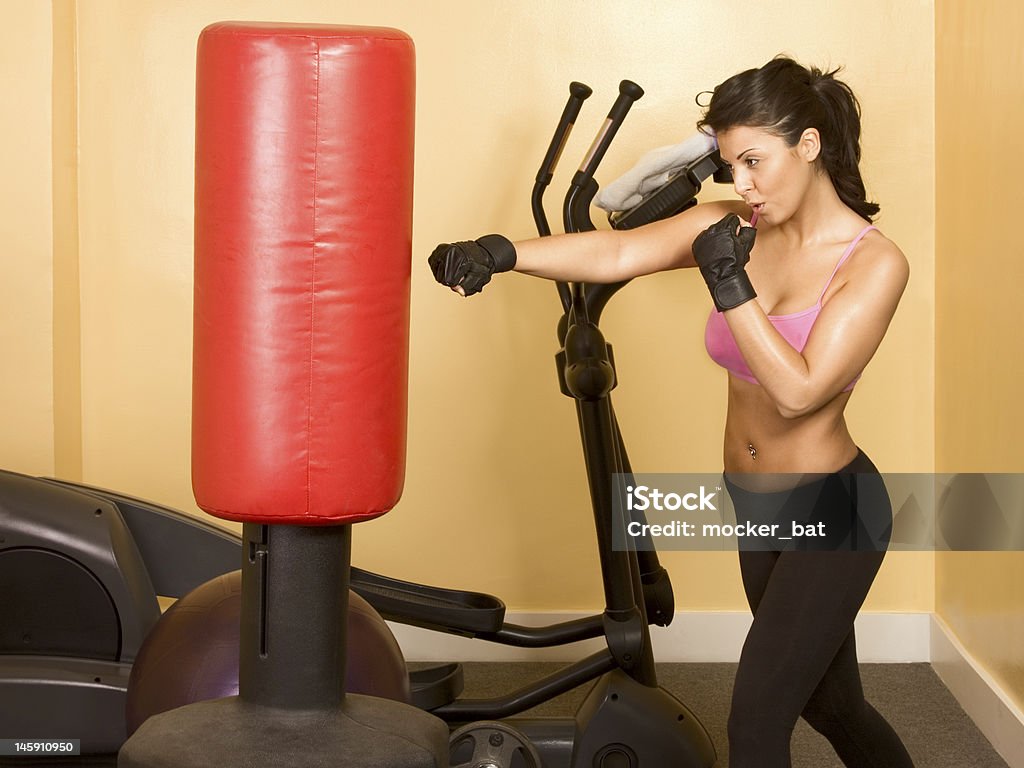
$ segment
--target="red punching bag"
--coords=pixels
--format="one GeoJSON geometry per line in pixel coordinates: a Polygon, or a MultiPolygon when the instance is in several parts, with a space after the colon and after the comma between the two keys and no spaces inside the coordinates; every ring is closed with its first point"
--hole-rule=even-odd
{"type": "Polygon", "coordinates": [[[412,190],[414,51],[410,40],[399,31],[374,28],[221,24],[205,29],[198,47],[196,146],[193,422],[193,485],[198,505],[213,515],[233,520],[319,525],[370,519],[387,511],[398,501],[403,483],[406,416],[412,190]]]}
{"type": "Polygon", "coordinates": [[[120,751],[120,768],[196,768],[263,765],[298,768],[437,768],[447,764],[447,726],[437,718],[398,701],[343,693],[350,524],[379,516],[397,503],[404,479],[413,133],[413,46],[406,34],[382,28],[224,23],[205,29],[199,41],[197,68],[193,413],[192,472],[197,503],[211,514],[245,523],[242,572],[239,694],[171,709],[146,720],[120,751]]]}

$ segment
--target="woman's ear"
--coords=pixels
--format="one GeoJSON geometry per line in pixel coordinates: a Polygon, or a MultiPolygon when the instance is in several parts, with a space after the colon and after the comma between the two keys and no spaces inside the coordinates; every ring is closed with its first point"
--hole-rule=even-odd
{"type": "Polygon", "coordinates": [[[797,151],[801,158],[810,163],[814,162],[819,156],[821,151],[820,136],[818,129],[814,128],[807,128],[801,135],[797,147],[797,151]]]}

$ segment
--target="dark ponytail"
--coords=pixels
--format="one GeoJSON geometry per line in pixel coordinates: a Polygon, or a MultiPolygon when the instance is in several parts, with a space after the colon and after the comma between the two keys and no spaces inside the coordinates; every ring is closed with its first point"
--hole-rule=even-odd
{"type": "Polygon", "coordinates": [[[816,68],[807,69],[788,57],[778,56],[761,68],[744,71],[728,79],[715,89],[703,117],[697,124],[699,129],[709,128],[718,133],[736,125],[763,128],[780,137],[790,146],[795,146],[806,128],[816,128],[822,138],[819,159],[844,204],[869,221],[879,212],[879,205],[867,201],[865,187],[859,170],[861,121],[859,103],[850,86],[835,78],[840,69],[824,72],[816,68]]]}

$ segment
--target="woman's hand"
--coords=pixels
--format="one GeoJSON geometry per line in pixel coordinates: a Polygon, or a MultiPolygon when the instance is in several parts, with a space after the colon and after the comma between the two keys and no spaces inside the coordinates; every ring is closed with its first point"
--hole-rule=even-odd
{"type": "Polygon", "coordinates": [[[514,268],[516,261],[516,252],[512,243],[502,236],[491,234],[474,241],[463,241],[437,246],[429,258],[428,262],[436,281],[451,288],[462,295],[467,296],[480,292],[489,281],[494,273],[508,271],[514,268]]]}
{"type": "Polygon", "coordinates": [[[755,298],[756,294],[744,270],[756,236],[756,229],[749,226],[735,213],[731,213],[703,231],[694,241],[692,248],[694,258],[709,289],[716,307],[720,311],[731,309],[755,298]]]}

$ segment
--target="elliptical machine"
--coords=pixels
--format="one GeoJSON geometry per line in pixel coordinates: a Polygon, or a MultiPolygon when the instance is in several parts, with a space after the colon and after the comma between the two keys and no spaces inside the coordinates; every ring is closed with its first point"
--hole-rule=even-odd
{"type": "MultiPolygon", "coordinates": [[[[594,515],[606,604],[603,614],[545,627],[524,627],[504,623],[504,603],[488,595],[429,588],[354,570],[351,586],[389,620],[521,647],[548,647],[604,636],[608,647],[508,695],[490,700],[455,699],[461,681],[457,664],[413,674],[414,698],[451,724],[467,723],[453,734],[453,747],[462,739],[473,744],[472,756],[461,768],[485,764],[506,767],[493,741],[506,745],[520,733],[536,748],[544,768],[652,768],[669,765],[681,768],[711,768],[717,756],[703,725],[684,704],[658,685],[648,624],[667,626],[674,616],[673,586],[652,545],[616,551],[612,532],[627,525],[612,498],[612,475],[632,473],[609,393],[617,384],[612,348],[597,325],[608,300],[629,281],[612,284],[556,283],[563,313],[558,323],[556,365],[561,392],[575,401],[594,515]],[[573,719],[504,719],[594,679],[598,679],[573,719]]],[[[565,232],[594,231],[589,208],[599,187],[593,176],[632,104],[644,94],[638,84],[622,81],[618,96],[566,194],[562,212],[565,232]]],[[[716,149],[693,162],[631,209],[609,217],[613,228],[628,229],[671,216],[695,205],[701,182],[713,174],[716,181],[729,181],[716,149]]],[[[588,86],[575,82],[537,176],[532,195],[532,210],[539,235],[551,235],[542,199],[584,101],[593,93],[588,86]]],[[[637,520],[646,523],[641,512],[633,512],[637,520]]]]}
{"type": "Polygon", "coordinates": [[[125,706],[131,669],[140,648],[160,617],[158,596],[181,597],[207,581],[238,567],[241,561],[241,538],[211,523],[179,511],[116,493],[76,484],[0,471],[0,662],[0,722],[9,736],[40,737],[49,734],[81,739],[82,754],[114,754],[126,737],[125,706]]]}

